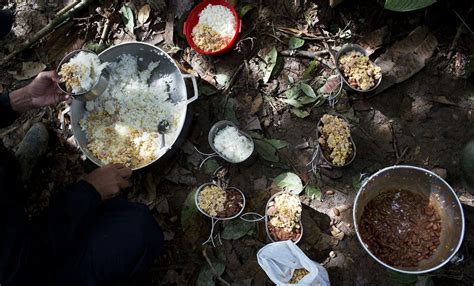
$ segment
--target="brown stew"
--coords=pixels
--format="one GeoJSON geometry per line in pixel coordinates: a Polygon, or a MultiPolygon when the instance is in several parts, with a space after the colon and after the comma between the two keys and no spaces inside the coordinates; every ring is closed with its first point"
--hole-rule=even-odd
{"type": "Polygon", "coordinates": [[[416,267],[422,260],[430,257],[436,250],[440,244],[441,222],[440,216],[430,203],[428,199],[409,191],[403,190],[391,190],[382,193],[373,199],[365,206],[360,223],[360,234],[363,240],[373,254],[386,263],[395,267],[416,267]]]}

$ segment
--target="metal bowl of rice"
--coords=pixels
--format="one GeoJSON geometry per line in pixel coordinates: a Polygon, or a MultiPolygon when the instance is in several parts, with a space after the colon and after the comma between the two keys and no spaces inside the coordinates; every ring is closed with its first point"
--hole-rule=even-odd
{"type": "Polygon", "coordinates": [[[248,160],[254,154],[254,142],[251,136],[242,131],[231,121],[222,120],[215,123],[211,128],[208,135],[209,146],[222,158],[228,162],[233,163],[241,163],[248,160]]]}
{"type": "MultiPolygon", "coordinates": [[[[374,83],[371,87],[367,89],[363,89],[357,88],[351,85],[346,76],[342,70],[340,66],[341,57],[351,52],[358,52],[364,56],[369,57],[368,51],[359,45],[355,44],[346,44],[338,51],[335,57],[336,63],[336,67],[342,78],[343,79],[345,88],[357,92],[366,93],[371,92],[377,89],[380,84],[382,80],[382,73],[380,76],[374,83]]],[[[369,59],[372,64],[376,66],[374,62],[369,59]]]]}
{"type": "Polygon", "coordinates": [[[108,87],[101,95],[92,101],[83,102],[78,100],[73,101],[71,107],[71,122],[74,135],[82,152],[93,162],[100,167],[109,163],[121,163],[135,170],[143,168],[159,160],[176,142],[183,128],[187,112],[187,106],[198,98],[197,84],[193,75],[182,74],[172,58],[159,48],[143,42],[129,42],[110,47],[98,55],[101,62],[109,62],[108,67],[111,72],[108,87]],[[162,120],[166,120],[170,123],[170,127],[164,137],[164,145],[160,133],[157,132],[158,125],[162,120]],[[189,100],[185,83],[186,78],[192,79],[194,94],[189,100]]]}

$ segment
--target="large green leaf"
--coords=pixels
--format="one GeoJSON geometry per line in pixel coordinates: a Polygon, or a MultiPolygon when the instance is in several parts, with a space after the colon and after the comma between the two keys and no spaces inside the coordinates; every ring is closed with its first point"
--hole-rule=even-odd
{"type": "Polygon", "coordinates": [[[318,61],[315,59],[312,61],[311,61],[305,70],[303,74],[303,79],[307,79],[311,77],[311,75],[316,69],[318,65],[318,61]]]}
{"type": "Polygon", "coordinates": [[[289,49],[297,49],[303,46],[305,42],[305,40],[300,38],[295,37],[291,37],[289,40],[289,49]]]}
{"type": "Polygon", "coordinates": [[[320,188],[314,185],[309,185],[309,184],[304,188],[305,192],[306,196],[307,196],[313,200],[317,199],[320,200],[321,198],[321,192],[320,188]]]}
{"type": "Polygon", "coordinates": [[[298,175],[295,174],[290,172],[288,172],[280,175],[273,179],[273,182],[279,187],[288,191],[289,191],[294,194],[298,195],[302,192],[303,188],[303,185],[301,180],[298,175]]]}
{"type": "Polygon", "coordinates": [[[266,84],[269,80],[276,65],[277,61],[278,53],[275,47],[274,47],[268,52],[269,53],[265,55],[264,60],[266,64],[266,68],[265,68],[263,80],[266,84]]]}
{"type": "Polygon", "coordinates": [[[255,147],[257,152],[264,160],[272,162],[279,162],[279,158],[277,154],[276,153],[277,149],[274,146],[267,142],[263,140],[256,139],[255,141],[254,139],[255,147]]]}
{"type": "Polygon", "coordinates": [[[244,5],[240,10],[239,13],[239,17],[242,18],[251,10],[255,7],[254,6],[250,4],[248,4],[244,5]]]}
{"type": "MultiPolygon", "coordinates": [[[[201,267],[196,284],[198,286],[215,286],[215,282],[217,278],[215,274],[208,263],[204,263],[201,267]]],[[[225,256],[219,255],[220,253],[219,252],[216,258],[212,255],[208,254],[209,255],[209,259],[211,262],[214,269],[217,273],[216,274],[220,276],[224,273],[225,269],[225,256]]]]}
{"type": "Polygon", "coordinates": [[[304,110],[302,110],[295,108],[293,108],[290,110],[292,114],[293,114],[300,118],[305,118],[309,116],[310,114],[310,113],[304,110]]]}
{"type": "Polygon", "coordinates": [[[282,140],[274,139],[266,139],[265,141],[272,145],[274,147],[279,150],[280,149],[284,148],[288,146],[288,142],[282,140]]]}
{"type": "Polygon", "coordinates": [[[190,192],[187,197],[184,203],[183,208],[181,212],[181,225],[183,229],[186,229],[189,225],[192,220],[193,216],[197,215],[198,210],[196,206],[194,201],[196,190],[195,190],[191,192],[190,192]]]}
{"type": "Polygon", "coordinates": [[[233,219],[235,220],[228,221],[224,226],[224,228],[221,235],[223,239],[232,240],[234,240],[239,239],[247,234],[254,226],[254,224],[240,219],[233,219]]]}
{"type": "Polygon", "coordinates": [[[317,96],[312,87],[309,85],[305,83],[301,83],[301,89],[303,92],[305,94],[310,97],[315,98],[317,98],[317,96]]]}
{"type": "Polygon", "coordinates": [[[405,12],[412,11],[424,8],[433,4],[437,1],[435,0],[386,0],[384,7],[385,9],[394,11],[399,12],[405,12]]]}
{"type": "Polygon", "coordinates": [[[122,17],[122,19],[128,31],[132,34],[134,33],[134,28],[135,26],[134,21],[134,17],[132,9],[127,5],[123,5],[121,9],[120,10],[122,17]]]}

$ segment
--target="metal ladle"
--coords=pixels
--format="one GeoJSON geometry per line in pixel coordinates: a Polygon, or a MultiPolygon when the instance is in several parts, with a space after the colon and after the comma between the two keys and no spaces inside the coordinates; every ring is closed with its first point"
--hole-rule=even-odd
{"type": "Polygon", "coordinates": [[[158,132],[162,137],[162,149],[165,145],[165,136],[164,138],[165,133],[167,133],[170,128],[170,125],[168,121],[167,120],[163,120],[159,122],[158,127],[158,132]]]}

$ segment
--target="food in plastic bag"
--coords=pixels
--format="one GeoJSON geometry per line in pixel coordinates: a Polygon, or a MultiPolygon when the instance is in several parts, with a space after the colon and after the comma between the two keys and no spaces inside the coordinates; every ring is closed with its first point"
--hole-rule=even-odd
{"type": "Polygon", "coordinates": [[[325,268],[319,264],[309,259],[297,245],[288,240],[289,241],[283,241],[271,243],[260,249],[256,256],[259,264],[273,283],[279,286],[292,285],[330,286],[328,274],[325,268]],[[300,280],[295,284],[289,283],[291,282],[297,281],[296,278],[300,280]],[[301,278],[300,276],[305,273],[304,269],[308,273],[301,278]]]}

